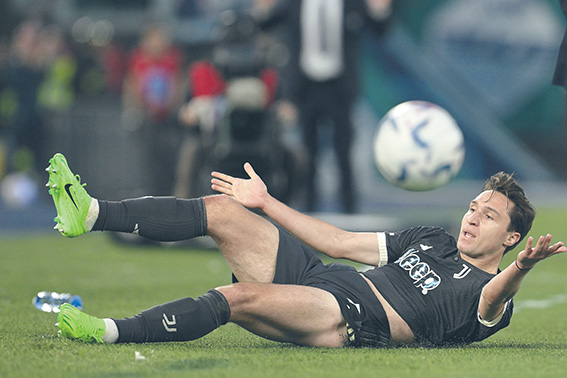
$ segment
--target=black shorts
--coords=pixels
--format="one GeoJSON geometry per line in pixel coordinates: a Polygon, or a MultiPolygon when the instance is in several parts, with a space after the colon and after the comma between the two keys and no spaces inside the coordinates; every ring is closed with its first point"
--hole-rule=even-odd
{"type": "Polygon", "coordinates": [[[336,299],[347,324],[348,340],[346,345],[361,347],[367,346],[376,347],[384,347],[389,344],[390,336],[388,319],[381,304],[368,284],[354,267],[344,264],[334,264],[324,265],[314,251],[279,226],[279,243],[275,275],[273,283],[280,284],[293,284],[320,288],[332,294],[336,299]]]}

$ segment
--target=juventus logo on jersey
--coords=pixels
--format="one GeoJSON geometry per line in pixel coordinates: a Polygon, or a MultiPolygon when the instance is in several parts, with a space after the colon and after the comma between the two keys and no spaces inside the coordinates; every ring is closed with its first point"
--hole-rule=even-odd
{"type": "Polygon", "coordinates": [[[461,279],[465,278],[470,272],[471,270],[472,269],[465,264],[462,264],[463,268],[460,272],[456,273],[453,274],[453,278],[456,279],[461,279]]]}

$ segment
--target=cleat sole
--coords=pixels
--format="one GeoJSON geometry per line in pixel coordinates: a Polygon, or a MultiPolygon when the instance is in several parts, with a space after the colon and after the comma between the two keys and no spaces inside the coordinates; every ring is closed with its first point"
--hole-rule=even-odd
{"type": "Polygon", "coordinates": [[[63,236],[70,237],[74,237],[89,231],[84,224],[92,199],[84,189],[85,184],[81,183],[80,176],[72,173],[64,156],[60,154],[55,154],[46,170],[49,174],[49,179],[46,185],[48,192],[53,198],[57,212],[57,217],[53,220],[57,223],[53,228],[59,231],[63,236]]]}

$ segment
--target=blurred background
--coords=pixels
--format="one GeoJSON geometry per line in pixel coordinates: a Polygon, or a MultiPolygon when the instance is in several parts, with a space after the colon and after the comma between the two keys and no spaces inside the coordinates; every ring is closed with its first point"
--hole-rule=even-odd
{"type": "Polygon", "coordinates": [[[393,0],[392,9],[370,15],[379,24],[363,26],[365,17],[352,12],[345,15],[346,28],[356,29],[355,71],[356,90],[350,94],[352,127],[350,189],[333,127],[321,127],[316,136],[316,155],[305,146],[300,105],[289,101],[297,75],[293,67],[294,55],[290,16],[268,22],[269,17],[284,7],[286,0],[0,0],[0,232],[50,229],[55,210],[43,186],[48,177],[43,171],[54,152],[64,152],[74,173],[79,173],[93,197],[116,199],[145,195],[195,196],[209,193],[209,174],[212,169],[243,177],[242,162],[251,161],[274,195],[295,208],[314,213],[343,227],[354,229],[391,229],[425,222],[450,227],[455,209],[461,210],[481,190],[484,179],[499,170],[514,171],[537,207],[554,207],[565,204],[567,176],[567,98],[565,89],[550,84],[566,21],[556,0],[393,0]],[[450,184],[431,192],[416,193],[400,190],[385,182],[373,164],[372,139],[380,118],[394,105],[409,100],[427,100],[443,106],[453,115],[465,134],[466,156],[462,170],[450,184]]]}

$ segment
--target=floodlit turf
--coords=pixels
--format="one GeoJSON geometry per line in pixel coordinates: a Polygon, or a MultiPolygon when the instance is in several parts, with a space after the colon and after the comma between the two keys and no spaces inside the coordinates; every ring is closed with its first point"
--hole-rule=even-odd
{"type": "MultiPolygon", "coordinates": [[[[95,233],[74,239],[65,239],[54,232],[44,235],[0,236],[0,377],[58,376],[63,377],[91,376],[106,377],[134,376],[167,377],[371,377],[563,377],[567,366],[567,255],[555,257],[539,265],[528,275],[516,300],[517,310],[509,327],[486,341],[463,348],[348,349],[307,348],[271,342],[252,335],[230,323],[198,341],[166,344],[90,345],[59,338],[54,324],[56,315],[35,310],[31,300],[38,291],[48,290],[82,295],[86,312],[101,317],[119,317],[130,316],[154,305],[186,296],[198,296],[210,288],[230,283],[230,275],[227,265],[217,251],[186,250],[179,248],[133,247],[115,243],[106,235],[95,233]],[[145,356],[144,360],[135,360],[136,351],[145,356]]],[[[532,235],[550,231],[556,239],[567,240],[567,213],[563,210],[539,211],[532,235]]],[[[515,252],[511,252],[503,266],[512,261],[515,252]]]]}

